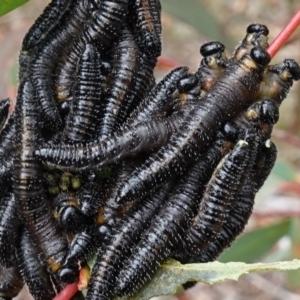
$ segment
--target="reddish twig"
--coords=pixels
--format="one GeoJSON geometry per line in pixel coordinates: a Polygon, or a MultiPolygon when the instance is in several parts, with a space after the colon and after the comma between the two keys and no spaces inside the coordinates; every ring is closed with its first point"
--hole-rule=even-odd
{"type": "Polygon", "coordinates": [[[78,283],[73,283],[68,285],[52,300],[67,300],[72,298],[78,291],[78,283]]]}
{"type": "Polygon", "coordinates": [[[262,219],[269,218],[276,219],[274,218],[279,219],[295,217],[297,218],[300,217],[300,211],[296,211],[294,210],[292,211],[286,211],[282,212],[278,211],[274,212],[255,212],[255,210],[252,214],[252,217],[256,219],[262,219]]]}
{"type": "Polygon", "coordinates": [[[278,186],[277,191],[279,193],[293,193],[300,197],[300,184],[296,182],[285,182],[283,183],[282,183],[278,186]]]}
{"type": "Polygon", "coordinates": [[[279,50],[285,43],[292,34],[300,24],[300,9],[299,9],[292,19],[289,22],[283,29],[271,44],[267,50],[271,57],[273,58],[279,50]]]}
{"type": "Polygon", "coordinates": [[[158,65],[156,65],[160,68],[167,69],[173,68],[176,68],[180,66],[181,65],[177,62],[176,61],[164,56],[160,56],[159,58],[158,56],[158,65]]]}

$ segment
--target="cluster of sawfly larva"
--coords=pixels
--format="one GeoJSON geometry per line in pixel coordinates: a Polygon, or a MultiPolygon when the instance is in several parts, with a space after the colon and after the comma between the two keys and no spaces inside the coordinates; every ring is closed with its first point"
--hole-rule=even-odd
{"type": "MultiPolygon", "coordinates": [[[[0,206],[0,299],[9,299],[16,296],[25,282],[33,299],[50,300],[68,284],[78,280],[80,269],[85,268],[90,257],[96,254],[96,261],[91,271],[86,300],[110,299],[114,296],[132,295],[147,282],[165,259],[172,257],[183,263],[212,261],[241,233],[251,214],[255,196],[272,169],[276,158],[276,147],[270,139],[273,126],[279,119],[279,107],[295,80],[300,79],[300,68],[294,60],[288,59],[277,65],[270,65],[270,56],[266,51],[268,30],[266,26],[258,24],[248,26],[246,35],[229,58],[224,54],[225,46],[217,41],[204,44],[200,49],[203,58],[197,71],[189,74],[187,67],[177,67],[156,84],[153,71],[161,51],[160,0],[53,0],[25,36],[20,54],[19,84],[15,111],[8,118],[9,100],[0,101],[0,156],[1,164],[0,183],[2,192],[0,206]]],[[[83,294],[79,293],[72,299],[81,299],[83,294]]]]}

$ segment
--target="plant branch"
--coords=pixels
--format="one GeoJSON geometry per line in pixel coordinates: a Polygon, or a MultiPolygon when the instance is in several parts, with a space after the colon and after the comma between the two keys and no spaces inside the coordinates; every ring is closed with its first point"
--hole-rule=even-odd
{"type": "Polygon", "coordinates": [[[271,57],[273,58],[280,49],[285,43],[295,30],[296,30],[300,23],[300,8],[297,12],[283,29],[271,44],[267,50],[271,57]]]}

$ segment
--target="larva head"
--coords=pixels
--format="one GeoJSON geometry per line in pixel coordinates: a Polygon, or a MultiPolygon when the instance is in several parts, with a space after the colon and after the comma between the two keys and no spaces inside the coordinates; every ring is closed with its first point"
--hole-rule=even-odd
{"type": "Polygon", "coordinates": [[[200,63],[200,65],[197,71],[197,74],[201,76],[201,72],[203,71],[203,68],[207,67],[212,70],[217,69],[217,70],[225,68],[228,60],[224,52],[225,51],[225,47],[222,43],[214,41],[215,42],[210,42],[205,44],[201,46],[200,51],[200,52],[203,57],[203,58],[200,63]]]}
{"type": "Polygon", "coordinates": [[[215,41],[207,43],[206,43],[201,46],[200,49],[200,54],[204,57],[210,56],[219,57],[217,58],[221,57],[225,50],[225,46],[222,43],[215,41]]]}
{"type": "Polygon", "coordinates": [[[267,26],[260,24],[250,24],[247,28],[246,30],[247,34],[258,35],[256,36],[261,35],[268,36],[269,32],[267,26]]]}
{"type": "Polygon", "coordinates": [[[57,220],[61,228],[65,231],[77,232],[85,227],[86,220],[78,208],[74,206],[70,205],[71,206],[65,206],[60,209],[59,212],[57,220]]]}
{"type": "Polygon", "coordinates": [[[285,71],[289,73],[285,75],[295,81],[299,80],[300,78],[300,69],[299,65],[295,60],[291,59],[285,59],[283,62],[284,67],[285,71]]]}
{"type": "Polygon", "coordinates": [[[77,268],[68,266],[63,266],[58,272],[57,274],[59,278],[60,278],[62,282],[67,283],[72,283],[77,281],[79,277],[79,271],[77,268]]]}
{"type": "Polygon", "coordinates": [[[279,109],[275,102],[270,99],[265,99],[265,100],[261,102],[259,109],[259,114],[262,121],[266,124],[272,125],[278,122],[279,116],[279,109]]]}
{"type": "Polygon", "coordinates": [[[97,239],[101,240],[102,242],[106,240],[109,240],[111,236],[112,232],[112,230],[111,226],[107,224],[103,224],[103,225],[97,227],[95,234],[97,235],[97,239]]]}
{"type": "Polygon", "coordinates": [[[221,133],[223,134],[226,139],[232,142],[236,142],[236,141],[238,137],[238,130],[235,124],[231,121],[227,121],[222,127],[221,129],[221,133]]]}
{"type": "Polygon", "coordinates": [[[187,74],[178,81],[177,85],[177,89],[178,89],[180,93],[184,93],[188,92],[192,89],[198,85],[199,81],[198,77],[193,74],[187,74]]]}
{"type": "Polygon", "coordinates": [[[259,47],[254,47],[251,49],[250,56],[255,63],[262,66],[266,66],[270,63],[271,59],[271,58],[268,52],[266,52],[263,48],[259,47]]]}

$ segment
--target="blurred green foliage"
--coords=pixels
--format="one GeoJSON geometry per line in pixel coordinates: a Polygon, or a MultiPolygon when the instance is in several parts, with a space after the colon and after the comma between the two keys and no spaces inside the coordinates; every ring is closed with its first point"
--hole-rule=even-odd
{"type": "Polygon", "coordinates": [[[0,3],[0,16],[1,16],[11,11],[28,2],[30,0],[1,0],[0,3]]]}

